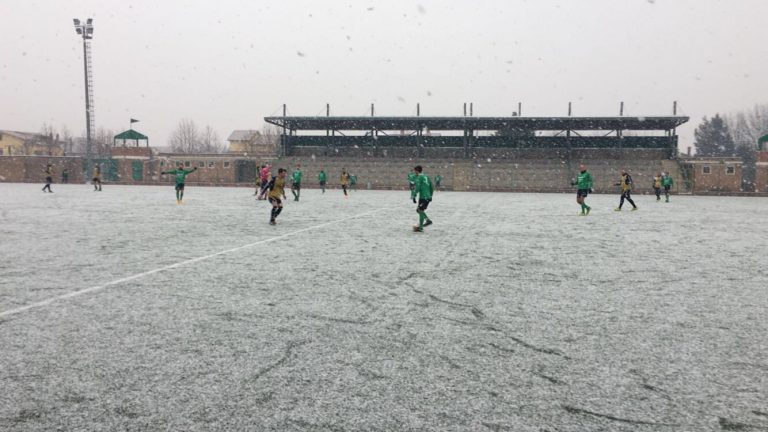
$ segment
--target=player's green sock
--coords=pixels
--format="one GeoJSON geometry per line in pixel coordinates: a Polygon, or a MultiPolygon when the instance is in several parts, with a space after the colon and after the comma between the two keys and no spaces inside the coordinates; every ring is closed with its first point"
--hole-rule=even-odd
{"type": "Polygon", "coordinates": [[[424,221],[426,220],[426,216],[424,212],[420,212],[419,215],[419,227],[423,227],[424,221]]]}
{"type": "Polygon", "coordinates": [[[586,204],[582,203],[581,206],[581,212],[584,213],[586,212],[586,206],[587,208],[586,204]]]}

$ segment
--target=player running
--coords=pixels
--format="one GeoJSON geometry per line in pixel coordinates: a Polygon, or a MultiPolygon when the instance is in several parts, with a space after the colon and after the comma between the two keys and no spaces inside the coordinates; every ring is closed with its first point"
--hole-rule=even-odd
{"type": "Polygon", "coordinates": [[[53,181],[54,169],[52,165],[53,164],[48,163],[44,170],[45,178],[45,182],[46,182],[42,190],[45,193],[47,188],[47,192],[53,193],[51,189],[51,185],[53,181]]]}
{"type": "Polygon", "coordinates": [[[292,174],[292,180],[291,191],[294,196],[294,201],[299,201],[300,196],[302,173],[300,169],[300,164],[297,164],[295,169],[292,174]]]}
{"type": "Polygon", "coordinates": [[[660,201],[661,185],[662,174],[660,173],[655,176],[654,176],[652,185],[656,196],[656,202],[660,201]]]}
{"type": "Polygon", "coordinates": [[[259,200],[265,200],[268,189],[267,187],[270,181],[271,169],[271,164],[265,164],[262,168],[260,172],[261,185],[261,189],[259,194],[257,198],[259,200]]]}
{"type": "Polygon", "coordinates": [[[348,194],[347,190],[348,188],[350,175],[347,173],[346,168],[343,168],[342,171],[340,178],[340,183],[342,187],[345,198],[348,198],[348,194]]]}
{"type": "Polygon", "coordinates": [[[591,208],[590,206],[586,205],[585,200],[589,193],[593,192],[593,178],[582,163],[579,167],[580,174],[570,184],[577,187],[577,203],[581,205],[581,211],[580,215],[583,216],[589,215],[591,208]]]}
{"type": "Polygon", "coordinates": [[[100,165],[96,164],[94,167],[93,172],[92,183],[94,187],[94,191],[100,191],[102,190],[101,169],[100,165]]]}
{"type": "Polygon", "coordinates": [[[318,176],[319,185],[320,185],[323,195],[325,192],[325,188],[327,180],[327,175],[324,170],[321,170],[318,176]]]}
{"type": "Polygon", "coordinates": [[[179,163],[177,169],[168,171],[161,172],[161,175],[166,174],[170,174],[175,176],[175,188],[176,194],[177,204],[183,204],[183,199],[185,184],[185,179],[187,175],[197,170],[199,168],[195,167],[193,169],[189,170],[184,169],[182,163],[179,163]]]}
{"type": "Polygon", "coordinates": [[[631,192],[633,185],[632,179],[630,175],[623,168],[621,171],[621,177],[619,182],[614,184],[619,187],[620,185],[622,194],[621,195],[619,207],[616,208],[615,211],[621,211],[625,200],[626,200],[633,206],[632,211],[636,211],[638,208],[635,204],[631,197],[631,192]]]}
{"type": "Polygon", "coordinates": [[[418,165],[414,168],[415,177],[414,178],[414,187],[411,192],[412,202],[417,203],[416,197],[418,194],[418,203],[416,211],[419,215],[419,225],[412,228],[416,232],[423,232],[423,228],[432,224],[432,222],[427,215],[425,211],[431,202],[434,190],[432,182],[427,175],[422,173],[422,166],[418,165]]]}
{"type": "Polygon", "coordinates": [[[271,181],[268,183],[267,188],[269,190],[268,197],[270,204],[272,204],[271,216],[269,224],[272,225],[276,225],[276,218],[281,212],[283,208],[283,204],[281,198],[286,199],[285,191],[284,190],[285,184],[286,170],[279,167],[277,176],[272,177],[271,181]]]}
{"type": "Polygon", "coordinates": [[[668,204],[670,195],[670,190],[674,183],[672,178],[669,174],[668,172],[662,176],[661,180],[661,184],[664,189],[666,201],[668,204]]]}

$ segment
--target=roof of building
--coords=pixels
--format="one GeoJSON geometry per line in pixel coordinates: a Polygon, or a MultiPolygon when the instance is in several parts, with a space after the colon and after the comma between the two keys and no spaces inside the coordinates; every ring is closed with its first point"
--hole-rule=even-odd
{"type": "Polygon", "coordinates": [[[148,138],[147,136],[139,132],[132,129],[128,130],[120,133],[114,136],[114,140],[147,140],[148,138]]]}
{"type": "Polygon", "coordinates": [[[0,130],[0,133],[16,137],[23,140],[34,139],[38,139],[42,136],[39,133],[25,132],[5,130],[0,130]]]}
{"type": "Polygon", "coordinates": [[[253,138],[254,135],[258,135],[261,133],[256,130],[234,130],[230,135],[227,140],[230,141],[247,141],[253,138]]]}
{"type": "Polygon", "coordinates": [[[264,117],[265,121],[276,126],[296,130],[369,130],[373,129],[384,130],[414,130],[426,128],[432,130],[488,130],[515,129],[544,131],[577,130],[671,130],[688,121],[689,117],[674,116],[634,117],[422,117],[418,116],[398,117],[337,116],[333,117],[315,116],[293,116],[289,117],[264,117]]]}

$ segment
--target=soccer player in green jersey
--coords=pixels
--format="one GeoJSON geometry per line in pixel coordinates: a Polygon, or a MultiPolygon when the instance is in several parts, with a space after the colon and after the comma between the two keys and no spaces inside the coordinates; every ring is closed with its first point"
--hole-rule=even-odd
{"type": "Polygon", "coordinates": [[[662,176],[661,180],[661,184],[663,188],[664,188],[666,201],[664,202],[669,202],[670,193],[670,189],[673,185],[674,183],[672,178],[669,174],[668,172],[662,176]]]}
{"type": "Polygon", "coordinates": [[[416,210],[419,215],[419,225],[413,227],[414,231],[419,232],[423,232],[423,228],[432,224],[432,222],[425,212],[429,204],[431,203],[434,190],[433,185],[429,177],[425,174],[423,172],[422,166],[418,165],[414,168],[414,185],[411,194],[412,201],[418,204],[416,210]],[[416,198],[418,195],[418,202],[416,198]]]}
{"type": "Polygon", "coordinates": [[[197,167],[192,168],[194,169],[188,170],[184,169],[182,164],[179,162],[177,169],[168,171],[164,171],[160,174],[170,174],[175,176],[175,181],[176,183],[175,188],[176,192],[177,204],[182,204],[183,200],[184,191],[185,185],[185,179],[187,175],[197,170],[197,167]]]}
{"type": "Polygon", "coordinates": [[[591,175],[582,163],[579,167],[580,172],[577,178],[572,181],[571,185],[577,187],[577,203],[581,205],[581,215],[585,216],[589,214],[591,207],[585,204],[585,200],[588,194],[592,192],[593,184],[593,180],[591,175]]]}
{"type": "Polygon", "coordinates": [[[440,190],[442,177],[439,174],[434,177],[435,181],[434,187],[435,185],[435,191],[440,190]]]}
{"type": "Polygon", "coordinates": [[[321,170],[318,176],[319,185],[320,185],[323,195],[325,192],[325,188],[327,180],[327,175],[325,171],[321,170]]]}
{"type": "Polygon", "coordinates": [[[357,180],[357,176],[353,174],[350,173],[349,180],[349,187],[350,191],[354,190],[356,188],[357,180]]]}
{"type": "Polygon", "coordinates": [[[298,163],[295,169],[292,174],[292,180],[291,191],[294,196],[294,201],[299,201],[300,195],[301,183],[302,175],[303,175],[300,169],[300,165],[298,163]]]}

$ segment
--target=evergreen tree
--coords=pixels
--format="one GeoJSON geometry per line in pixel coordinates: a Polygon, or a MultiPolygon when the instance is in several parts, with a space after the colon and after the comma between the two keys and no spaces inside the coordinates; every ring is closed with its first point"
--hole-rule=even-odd
{"type": "Polygon", "coordinates": [[[694,132],[695,138],[696,156],[721,156],[726,157],[735,156],[735,148],[734,141],[725,120],[717,114],[709,121],[705,116],[702,122],[694,132]]]}

